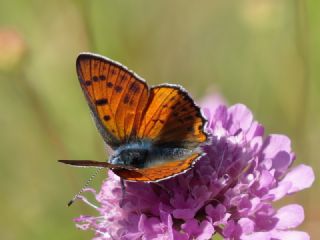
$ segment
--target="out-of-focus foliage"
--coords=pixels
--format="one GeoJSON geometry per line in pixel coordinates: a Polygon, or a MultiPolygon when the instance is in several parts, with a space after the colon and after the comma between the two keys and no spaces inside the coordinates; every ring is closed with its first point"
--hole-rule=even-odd
{"type": "MultiPolygon", "coordinates": [[[[1,239],[87,239],[91,234],[75,229],[72,218],[93,211],[80,202],[68,209],[65,204],[81,187],[86,178],[92,173],[91,169],[75,169],[58,165],[56,159],[90,159],[103,160],[107,157],[100,137],[91,121],[87,105],[80,89],[75,71],[75,60],[78,53],[84,51],[93,51],[121,62],[148,80],[149,85],[166,82],[182,84],[195,97],[199,99],[208,93],[219,91],[231,104],[241,102],[252,109],[257,119],[265,125],[267,133],[285,133],[291,138],[299,162],[304,162],[314,167],[316,175],[319,171],[320,115],[319,107],[320,97],[320,5],[319,1],[259,0],[219,1],[149,1],[145,0],[127,1],[90,0],[76,1],[64,1],[14,0],[1,2],[0,11],[0,131],[0,184],[1,188],[0,221],[1,239]]],[[[289,199],[304,205],[306,212],[306,219],[302,229],[310,233],[312,239],[320,238],[319,221],[319,181],[312,188],[289,199]]],[[[93,184],[98,188],[103,174],[93,184]]]]}

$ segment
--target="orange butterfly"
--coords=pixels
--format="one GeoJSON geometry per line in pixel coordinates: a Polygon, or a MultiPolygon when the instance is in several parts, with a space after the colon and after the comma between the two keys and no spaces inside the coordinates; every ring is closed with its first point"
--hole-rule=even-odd
{"type": "Polygon", "coordinates": [[[108,162],[68,160],[58,160],[64,163],[77,166],[91,166],[101,168],[109,168],[123,180],[153,182],[163,180],[184,172],[192,167],[202,154],[198,147],[207,140],[207,135],[204,130],[205,120],[199,108],[185,90],[178,85],[164,84],[149,88],[143,79],[120,64],[102,56],[89,53],[82,53],[77,57],[76,65],[79,80],[97,127],[105,141],[114,151],[108,162]]]}

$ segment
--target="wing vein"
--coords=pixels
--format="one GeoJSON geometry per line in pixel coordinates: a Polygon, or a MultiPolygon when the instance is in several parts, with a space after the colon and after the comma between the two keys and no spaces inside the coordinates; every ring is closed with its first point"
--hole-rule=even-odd
{"type": "MultiPolygon", "coordinates": [[[[153,117],[162,109],[164,108],[162,107],[161,109],[161,107],[166,100],[167,102],[168,97],[172,95],[171,94],[176,90],[174,89],[172,89],[170,93],[166,96],[159,106],[159,107],[155,113],[154,112],[151,118],[150,116],[150,120],[147,124],[145,129],[144,130],[143,135],[145,136],[147,134],[146,131],[147,128],[152,122],[153,117]]],[[[149,133],[151,130],[148,131],[148,132],[149,133]]]]}
{"type": "MultiPolygon", "coordinates": [[[[111,95],[110,102],[111,100],[112,98],[113,100],[113,97],[115,90],[114,90],[117,85],[117,83],[120,73],[121,69],[119,68],[118,74],[115,80],[114,85],[112,89],[111,95]]],[[[114,113],[112,108],[111,110],[113,113],[115,123],[115,127],[117,132],[117,136],[119,136],[119,129],[117,124],[116,123],[116,110],[114,113]]],[[[114,65],[111,66],[115,67],[114,65]]],[[[117,107],[118,109],[118,106],[117,107]]]]}
{"type": "MultiPolygon", "coordinates": [[[[139,123],[136,123],[137,119],[137,115],[138,117],[137,113],[134,118],[133,127],[136,126],[142,127],[141,126],[140,122],[144,119],[144,115],[146,111],[148,106],[147,107],[147,103],[144,107],[145,108],[141,110],[140,116],[139,123]]],[[[139,97],[138,103],[136,107],[135,112],[137,112],[137,110],[139,107],[141,103],[142,97],[144,93],[144,89],[143,88],[139,97]]],[[[149,97],[149,89],[147,86],[147,100],[149,97]]],[[[136,129],[136,133],[134,134],[137,134],[138,129],[136,129]]],[[[131,139],[131,135],[130,133],[130,137],[131,139]]],[[[132,130],[131,131],[132,133],[132,130]]]]}

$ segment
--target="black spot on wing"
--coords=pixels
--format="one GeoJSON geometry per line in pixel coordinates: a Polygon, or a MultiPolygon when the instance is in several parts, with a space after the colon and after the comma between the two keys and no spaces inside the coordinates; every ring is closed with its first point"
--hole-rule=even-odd
{"type": "Polygon", "coordinates": [[[130,89],[129,87],[130,91],[135,92],[133,93],[137,93],[141,90],[140,89],[139,85],[135,82],[133,82],[130,87],[130,89]]]}
{"type": "Polygon", "coordinates": [[[97,99],[95,102],[96,105],[101,106],[108,104],[108,99],[104,98],[100,98],[102,99],[97,99]]]}
{"type": "Polygon", "coordinates": [[[93,76],[92,79],[95,83],[96,82],[100,80],[99,79],[97,76],[93,76]]]}
{"type": "Polygon", "coordinates": [[[114,75],[118,73],[117,72],[113,67],[110,72],[113,76],[114,75]]]}
{"type": "Polygon", "coordinates": [[[130,99],[129,95],[127,94],[124,98],[123,102],[124,104],[128,104],[130,99]]]}
{"type": "Polygon", "coordinates": [[[119,93],[124,89],[120,86],[115,86],[115,89],[114,90],[118,93],[119,93]]]}
{"type": "Polygon", "coordinates": [[[92,83],[89,79],[88,81],[85,81],[85,85],[88,86],[92,85],[92,83]]]}
{"type": "Polygon", "coordinates": [[[109,121],[111,119],[109,115],[104,115],[103,119],[106,121],[109,121]]]}
{"type": "Polygon", "coordinates": [[[106,80],[106,76],[105,75],[101,75],[100,74],[99,79],[102,81],[106,80]]]}

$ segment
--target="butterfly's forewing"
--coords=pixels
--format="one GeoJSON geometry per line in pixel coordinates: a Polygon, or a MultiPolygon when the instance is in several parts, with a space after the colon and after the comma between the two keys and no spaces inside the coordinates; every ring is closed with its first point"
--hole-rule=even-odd
{"type": "Polygon", "coordinates": [[[151,182],[163,180],[176,175],[184,172],[192,167],[197,160],[201,157],[201,153],[195,153],[190,156],[182,160],[169,161],[160,165],[153,166],[153,167],[137,169],[132,170],[128,169],[115,169],[112,171],[123,179],[130,181],[136,181],[151,182]]]}
{"type": "Polygon", "coordinates": [[[117,63],[98,55],[84,53],[79,55],[76,64],[79,81],[89,103],[90,108],[94,116],[97,126],[101,133],[106,143],[113,148],[115,148],[128,141],[136,135],[137,128],[140,124],[141,118],[148,100],[148,87],[144,81],[124,67],[117,63]]]}
{"type": "Polygon", "coordinates": [[[152,88],[150,93],[149,102],[138,132],[138,137],[150,139],[157,144],[162,145],[170,144],[172,146],[177,146],[187,148],[193,148],[206,141],[207,140],[207,136],[203,129],[206,121],[202,115],[199,107],[195,105],[195,104],[189,95],[180,87],[176,85],[160,85],[152,88]]]}

